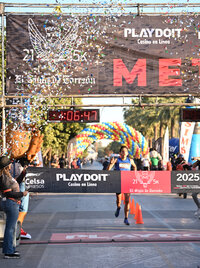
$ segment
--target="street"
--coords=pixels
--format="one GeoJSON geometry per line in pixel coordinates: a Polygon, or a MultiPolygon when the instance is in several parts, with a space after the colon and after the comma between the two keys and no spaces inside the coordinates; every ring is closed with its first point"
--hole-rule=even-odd
{"type": "MultiPolygon", "coordinates": [[[[144,224],[135,224],[134,215],[129,215],[130,227],[123,224],[123,207],[118,218],[113,215],[116,209],[115,198],[115,194],[32,194],[30,201],[29,212],[24,222],[23,229],[32,235],[32,240],[22,240],[18,249],[21,254],[21,259],[17,260],[7,260],[3,259],[3,254],[0,255],[0,267],[7,267],[52,268],[56,267],[85,268],[91,267],[92,268],[102,267],[111,268],[136,268],[140,267],[149,268],[153,268],[157,267],[162,268],[187,268],[200,267],[200,220],[194,217],[195,205],[190,195],[187,199],[180,198],[177,194],[155,195],[131,195],[132,198],[141,205],[144,224]]],[[[101,164],[95,162],[94,166],[89,168],[100,168],[101,164]]],[[[86,165],[87,170],[90,165],[86,165]]]]}

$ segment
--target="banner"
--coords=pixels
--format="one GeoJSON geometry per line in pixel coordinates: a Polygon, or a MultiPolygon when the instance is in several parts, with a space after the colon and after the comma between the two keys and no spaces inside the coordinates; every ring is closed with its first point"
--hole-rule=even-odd
{"type": "Polygon", "coordinates": [[[174,154],[178,155],[179,151],[179,138],[171,138],[169,141],[169,156],[171,159],[174,155],[174,154]]]}
{"type": "Polygon", "coordinates": [[[163,152],[163,164],[165,168],[167,164],[167,163],[169,160],[169,131],[168,126],[167,126],[164,136],[163,152]]]}
{"type": "Polygon", "coordinates": [[[27,171],[29,172],[26,176],[26,187],[29,191],[34,192],[50,192],[63,193],[67,192],[72,193],[110,193],[121,192],[121,181],[120,172],[114,171],[101,171],[97,170],[65,169],[51,168],[29,167],[27,171]]]}
{"type": "Polygon", "coordinates": [[[34,94],[38,93],[47,94],[122,94],[199,93],[199,44],[200,34],[193,25],[199,25],[199,16],[134,16],[130,15],[112,16],[97,16],[92,14],[83,16],[75,15],[71,16],[57,15],[16,15],[8,14],[6,18],[6,30],[7,72],[6,89],[8,94],[22,93],[27,94],[34,94]]]}
{"type": "Polygon", "coordinates": [[[65,193],[120,193],[157,194],[192,192],[200,192],[200,172],[196,171],[120,171],[89,170],[73,169],[52,168],[34,167],[28,167],[25,181],[27,190],[31,192],[42,192],[65,193]]]}
{"type": "Polygon", "coordinates": [[[121,171],[121,184],[122,192],[125,193],[160,193],[158,194],[165,193],[170,193],[171,191],[171,179],[170,172],[168,171],[136,171],[138,172],[132,171],[129,172],[125,171],[121,171]]]}
{"type": "Polygon", "coordinates": [[[171,192],[174,193],[193,193],[195,192],[200,193],[200,172],[198,171],[188,171],[190,172],[182,171],[176,172],[172,171],[171,176],[171,192]]]}
{"type": "Polygon", "coordinates": [[[183,155],[185,160],[188,161],[190,149],[192,137],[194,129],[195,123],[196,122],[182,122],[181,125],[180,137],[179,142],[180,143],[179,148],[180,154],[182,154],[183,155]]]}

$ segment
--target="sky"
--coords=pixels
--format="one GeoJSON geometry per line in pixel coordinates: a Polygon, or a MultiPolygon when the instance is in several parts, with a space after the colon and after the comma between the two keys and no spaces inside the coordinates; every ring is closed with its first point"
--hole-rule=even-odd
{"type": "MultiPolygon", "coordinates": [[[[122,4],[131,3],[154,3],[155,1],[151,0],[147,1],[144,0],[140,1],[141,0],[135,1],[125,0],[121,1],[113,0],[102,1],[82,0],[72,0],[74,1],[68,0],[30,0],[5,0],[4,3],[29,3],[42,4],[40,3],[47,4],[56,4],[60,5],[70,3],[100,3],[101,5],[113,3],[124,3],[122,4]]],[[[114,121],[123,122],[123,107],[108,107],[103,107],[105,108],[100,108],[100,121],[103,122],[110,122],[114,121]]],[[[83,98],[83,103],[88,105],[89,104],[122,104],[122,98],[87,98],[83,98]]],[[[200,1],[195,0],[191,1],[187,0],[182,1],[176,0],[169,1],[163,0],[156,1],[156,2],[163,3],[167,3],[171,4],[176,3],[197,3],[200,1]]],[[[23,12],[23,8],[18,9],[10,7],[11,8],[6,8],[6,11],[18,11],[23,12]]],[[[131,104],[131,98],[125,98],[125,103],[131,104]]]]}

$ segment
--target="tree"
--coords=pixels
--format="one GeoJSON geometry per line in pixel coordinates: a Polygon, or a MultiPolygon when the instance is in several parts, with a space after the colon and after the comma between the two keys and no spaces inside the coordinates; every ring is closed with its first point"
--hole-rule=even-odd
{"type": "MultiPolygon", "coordinates": [[[[31,104],[33,105],[31,111],[31,122],[33,122],[37,128],[39,128],[44,135],[43,148],[44,151],[48,148],[52,148],[52,153],[66,153],[67,149],[67,145],[69,141],[70,140],[76,136],[80,131],[86,127],[86,123],[48,123],[47,120],[47,113],[49,105],[63,104],[70,104],[71,100],[71,99],[66,98],[60,99],[54,98],[56,99],[44,99],[42,102],[42,108],[38,109],[38,106],[33,104],[37,103],[37,98],[33,98],[31,104]]],[[[83,100],[79,99],[75,99],[74,104],[82,106],[81,105],[83,100]]]]}
{"type": "MultiPolygon", "coordinates": [[[[159,134],[161,138],[164,132],[164,128],[168,125],[171,130],[171,135],[175,133],[175,128],[178,132],[179,119],[180,107],[174,106],[148,106],[143,107],[132,107],[125,110],[124,114],[125,122],[133,127],[139,131],[148,139],[152,139],[157,140],[157,130],[159,126],[160,132],[159,134]]],[[[142,99],[142,103],[163,103],[167,101],[167,103],[181,103],[186,102],[184,98],[156,98],[152,98],[144,97],[142,99]]],[[[138,99],[133,99],[133,104],[138,103],[138,99]]]]}
{"type": "Polygon", "coordinates": [[[111,152],[118,154],[116,153],[120,153],[119,152],[121,145],[119,142],[115,141],[112,142],[105,148],[105,152],[108,152],[113,151],[111,152]]]}

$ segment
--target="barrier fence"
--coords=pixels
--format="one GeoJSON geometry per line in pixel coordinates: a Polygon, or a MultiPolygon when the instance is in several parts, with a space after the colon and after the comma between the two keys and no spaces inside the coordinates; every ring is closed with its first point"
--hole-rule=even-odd
{"type": "Polygon", "coordinates": [[[40,168],[30,167],[27,169],[26,186],[29,191],[34,192],[71,193],[128,193],[155,194],[178,193],[187,193],[200,192],[200,171],[120,171],[89,170],[66,169],[40,168]]]}

